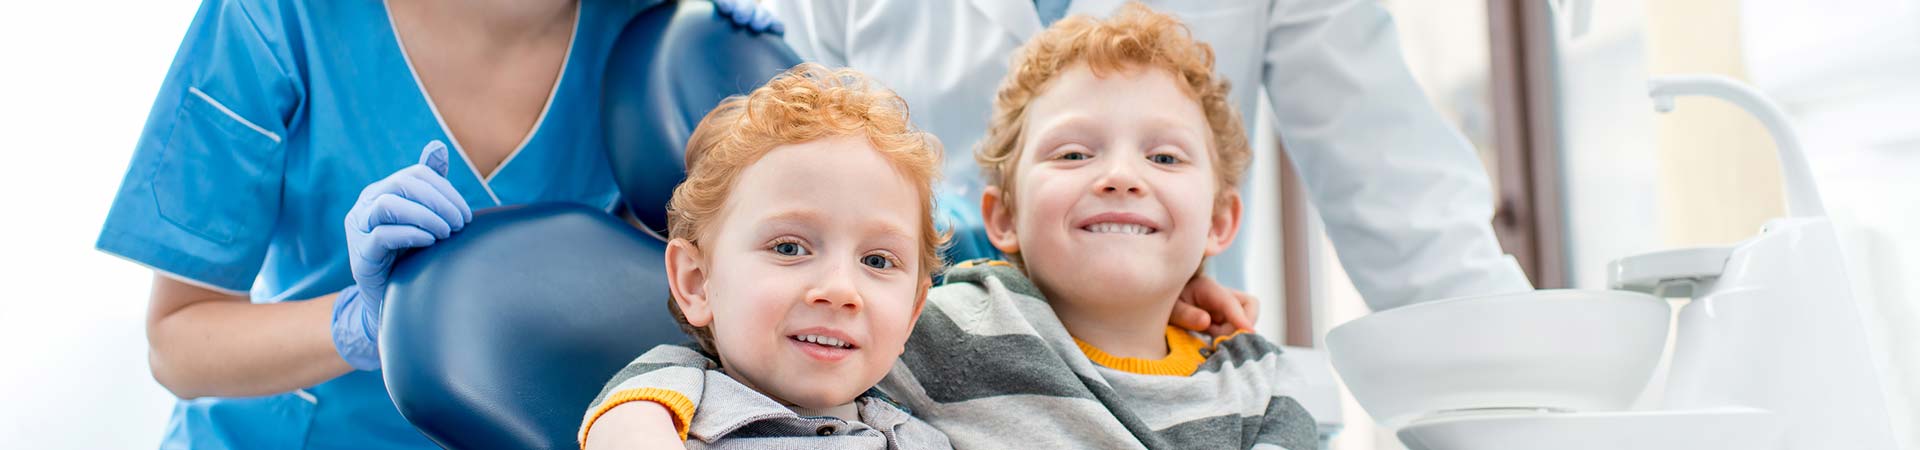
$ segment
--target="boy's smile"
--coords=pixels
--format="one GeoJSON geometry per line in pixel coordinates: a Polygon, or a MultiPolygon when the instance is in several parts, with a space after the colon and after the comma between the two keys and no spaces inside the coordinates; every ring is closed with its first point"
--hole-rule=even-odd
{"type": "Polygon", "coordinates": [[[1091,217],[1078,221],[1075,228],[1089,233],[1102,234],[1145,235],[1157,233],[1161,225],[1157,222],[1139,214],[1123,212],[1109,212],[1095,215],[1091,217]]]}
{"type": "Polygon", "coordinates": [[[821,327],[812,327],[787,336],[789,343],[808,356],[826,362],[834,362],[846,358],[860,347],[847,334],[836,329],[821,327]]]}

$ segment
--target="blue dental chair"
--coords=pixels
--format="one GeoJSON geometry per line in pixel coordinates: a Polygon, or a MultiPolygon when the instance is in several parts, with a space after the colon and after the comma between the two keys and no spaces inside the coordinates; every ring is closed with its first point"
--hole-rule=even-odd
{"type": "Polygon", "coordinates": [[[520,449],[577,448],[576,432],[587,406],[614,372],[653,346],[688,341],[669,314],[662,240],[666,226],[665,207],[674,186],[684,178],[683,148],[697,122],[727,95],[743,94],[800,61],[777,36],[752,33],[721,18],[707,2],[680,1],[656,6],[633,19],[622,33],[607,68],[603,109],[609,160],[621,189],[623,208],[650,230],[643,231],[599,209],[575,204],[539,204],[481,210],[464,230],[430,247],[400,257],[393,269],[380,342],[386,384],[400,413],[436,444],[453,449],[507,448],[520,449]]]}

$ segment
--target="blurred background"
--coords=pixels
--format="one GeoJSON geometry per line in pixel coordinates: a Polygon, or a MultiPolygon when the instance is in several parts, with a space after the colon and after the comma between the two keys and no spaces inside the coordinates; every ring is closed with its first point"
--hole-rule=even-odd
{"type": "MultiPolygon", "coordinates": [[[[1828,211],[1842,227],[1855,296],[1864,302],[1893,416],[1903,448],[1920,446],[1914,400],[1920,389],[1920,312],[1920,188],[1920,105],[1920,2],[1905,0],[1846,0],[1817,2],[1784,0],[1595,1],[1584,34],[1575,36],[1571,15],[1547,2],[1488,0],[1403,0],[1382,2],[1394,12],[1408,63],[1431,100],[1476,144],[1500,195],[1495,226],[1505,248],[1519,258],[1537,287],[1606,288],[1606,263],[1622,257],[1667,248],[1730,244],[1754,236],[1766,220],[1786,215],[1775,145],[1757,120],[1726,102],[1683,98],[1674,113],[1655,114],[1646,95],[1646,77],[1671,74],[1717,73],[1755,85],[1792,115],[1828,211]]],[[[1316,234],[1310,263],[1315,335],[1368,312],[1338,265],[1330,263],[1333,247],[1316,234]]],[[[1389,430],[1378,429],[1349,397],[1343,408],[1347,429],[1335,440],[1334,449],[1402,449],[1389,430]]]]}
{"type": "MultiPolygon", "coordinates": [[[[1566,15],[1544,0],[1389,0],[1409,65],[1432,101],[1477,145],[1499,197],[1495,229],[1538,287],[1603,288],[1608,260],[1664,248],[1733,243],[1754,235],[1766,219],[1785,215],[1773,142],[1755,120],[1730,106],[1707,100],[1682,100],[1676,113],[1656,115],[1644,92],[1648,75],[1717,73],[1754,84],[1786,108],[1796,122],[1828,208],[1845,229],[1855,293],[1864,300],[1897,424],[1920,424],[1912,400],[1920,391],[1920,349],[1907,343],[1920,342],[1920,304],[1920,160],[1920,0],[1719,0],[1594,2],[1586,31],[1576,36],[1566,15]]],[[[174,398],[152,380],[147,368],[144,317],[151,271],[91,249],[158,86],[197,4],[191,0],[14,3],[0,9],[0,132],[10,151],[0,166],[0,242],[0,296],[0,424],[0,448],[149,448],[158,444],[174,398]]],[[[1328,329],[1366,313],[1286,168],[1277,158],[1262,158],[1255,169],[1257,196],[1248,221],[1252,265],[1247,288],[1264,299],[1261,332],[1292,345],[1316,347],[1328,329]]],[[[1347,398],[1333,449],[1398,449],[1399,444],[1347,398]]],[[[1920,443],[1920,429],[1897,429],[1908,449],[1920,443]]],[[[1254,137],[1272,148],[1272,130],[1254,137]]]]}

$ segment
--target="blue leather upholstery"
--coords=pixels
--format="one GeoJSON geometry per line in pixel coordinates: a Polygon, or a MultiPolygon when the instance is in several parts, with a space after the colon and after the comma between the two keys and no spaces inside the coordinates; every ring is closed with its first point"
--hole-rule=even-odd
{"type": "Polygon", "coordinates": [[[611,164],[620,183],[624,204],[641,222],[663,237],[666,229],[665,208],[674,187],[684,178],[684,145],[698,122],[727,96],[748,92],[801,61],[777,36],[751,33],[726,22],[713,13],[710,2],[684,2],[660,7],[633,20],[623,34],[609,63],[604,111],[611,164]]]}
{"type": "Polygon", "coordinates": [[[489,209],[451,239],[403,257],[394,268],[380,343],[386,384],[399,411],[428,437],[445,448],[577,448],[573,438],[586,407],[605,381],[624,364],[654,345],[686,340],[668,313],[663,261],[664,244],[597,209],[572,204],[554,203],[489,209]]]}
{"type": "MultiPolygon", "coordinates": [[[[571,204],[546,204],[481,210],[464,230],[430,247],[403,255],[393,268],[381,340],[385,382],[399,411],[428,437],[446,448],[577,448],[575,433],[589,401],[619,368],[654,345],[687,341],[669,315],[662,242],[597,209],[571,204]]],[[[684,177],[683,148],[694,125],[725,96],[744,93],[800,61],[776,36],[755,34],[730,24],[706,2],[670,2],[642,13],[626,26],[609,63],[605,89],[608,153],[626,208],[650,227],[664,231],[664,207],[673,187],[684,177]]]]}

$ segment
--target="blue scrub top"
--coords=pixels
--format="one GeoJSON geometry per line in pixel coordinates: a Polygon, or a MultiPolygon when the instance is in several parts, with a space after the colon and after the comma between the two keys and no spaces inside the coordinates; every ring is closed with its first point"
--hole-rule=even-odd
{"type": "MultiPolygon", "coordinates": [[[[351,285],[342,221],[363,187],[416,162],[422,145],[439,138],[454,147],[449,179],[475,210],[493,206],[540,202],[574,202],[610,209],[618,194],[606,161],[600,115],[601,81],[610,46],[629,19],[658,0],[583,1],[562,74],[533,135],[486,180],[479,178],[418,84],[382,1],[208,0],[202,4],[169,70],[97,243],[97,247],[191,283],[249,296],[257,303],[304,300],[336,292],[351,285]]],[[[307,389],[267,397],[183,399],[175,409],[163,448],[226,449],[436,448],[401,417],[386,394],[380,372],[354,372],[307,389]]]]}

